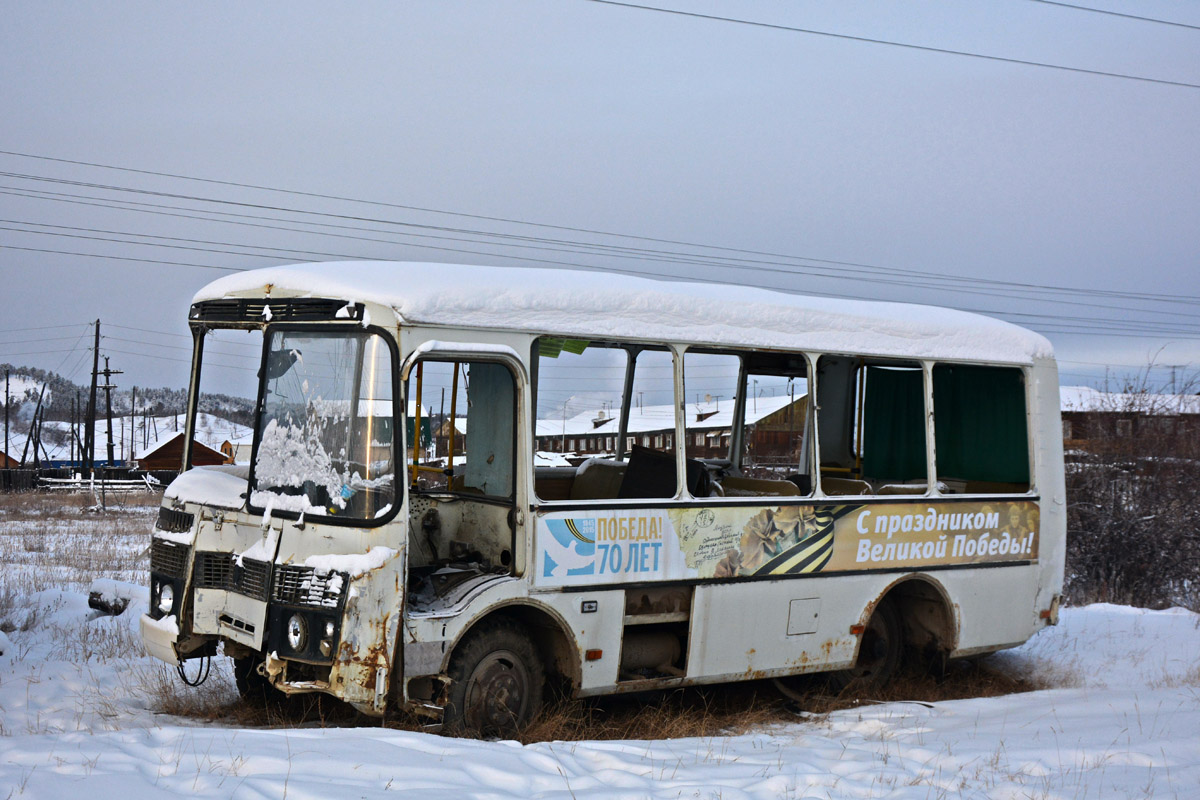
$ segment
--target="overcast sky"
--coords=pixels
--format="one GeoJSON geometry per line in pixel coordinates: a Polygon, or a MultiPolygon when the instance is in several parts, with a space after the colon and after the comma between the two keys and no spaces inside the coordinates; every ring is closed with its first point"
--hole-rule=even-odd
{"type": "Polygon", "coordinates": [[[1170,25],[1026,0],[883,2],[648,0],[646,4],[834,34],[1189,84],[1185,87],[573,0],[449,2],[219,4],[1,2],[0,7],[0,246],[0,361],[55,369],[82,383],[90,365],[87,322],[100,317],[119,385],[183,386],[187,370],[186,311],[195,290],[232,269],[344,257],[577,266],[689,276],[851,297],[914,301],[983,311],[1043,331],[1056,345],[1065,384],[1133,373],[1150,360],[1194,372],[1200,353],[1200,4],[1179,2],[1078,2],[1181,24],[1170,25]],[[613,246],[666,252],[619,258],[613,246]],[[128,171],[151,171],[229,183],[201,182],[128,171]],[[519,243],[494,233],[557,240],[519,243]]]}

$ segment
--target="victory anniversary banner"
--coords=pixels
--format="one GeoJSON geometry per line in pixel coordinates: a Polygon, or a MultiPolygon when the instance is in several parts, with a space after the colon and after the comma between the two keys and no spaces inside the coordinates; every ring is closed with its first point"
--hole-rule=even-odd
{"type": "Polygon", "coordinates": [[[541,585],[592,585],[630,582],[843,572],[1032,561],[1038,557],[1039,510],[1036,501],[903,502],[862,504],[800,504],[769,507],[719,506],[661,509],[611,509],[554,513],[538,517],[537,583],[541,585]]]}

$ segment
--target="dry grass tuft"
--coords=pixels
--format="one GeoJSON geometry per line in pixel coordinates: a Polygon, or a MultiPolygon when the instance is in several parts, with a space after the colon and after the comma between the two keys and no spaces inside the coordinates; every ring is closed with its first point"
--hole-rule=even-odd
{"type": "MultiPolygon", "coordinates": [[[[779,724],[794,723],[799,716],[809,721],[834,711],[885,702],[931,702],[1004,695],[1048,688],[1040,682],[1016,678],[990,666],[986,660],[954,662],[940,678],[914,671],[902,675],[882,690],[833,692],[822,675],[794,677],[789,686],[799,700],[783,696],[772,681],[765,680],[584,699],[565,699],[549,702],[538,719],[516,738],[523,744],[551,741],[613,740],[655,740],[736,735],[779,724]]],[[[324,695],[275,696],[266,704],[242,703],[228,681],[216,680],[196,689],[183,685],[168,667],[152,672],[144,682],[155,712],[240,726],[265,728],[379,726],[380,720],[359,714],[351,706],[324,695]]],[[[397,730],[428,731],[427,720],[407,716],[387,718],[382,725],[397,730]]]]}
{"type": "Polygon", "coordinates": [[[1188,671],[1181,675],[1167,675],[1160,679],[1155,681],[1151,681],[1149,685],[1153,688],[1177,688],[1200,687],[1200,665],[1195,665],[1188,671]]]}
{"type": "Polygon", "coordinates": [[[147,664],[138,669],[134,677],[138,695],[148,698],[150,709],[156,713],[183,717],[210,722],[229,719],[239,701],[237,694],[227,682],[216,678],[196,687],[188,686],[181,681],[174,668],[161,664],[147,664]]]}
{"type": "Polygon", "coordinates": [[[794,719],[787,710],[783,699],[769,682],[756,682],[614,696],[589,700],[571,700],[551,704],[540,717],[517,738],[523,743],[550,741],[601,740],[648,740],[736,735],[757,728],[794,719]]]}
{"type": "MultiPolygon", "coordinates": [[[[827,679],[819,675],[789,678],[789,689],[798,699],[783,696],[773,681],[765,680],[575,700],[561,700],[549,703],[539,718],[516,738],[524,744],[549,741],[609,740],[656,740],[741,734],[778,724],[793,723],[801,716],[808,722],[834,711],[876,703],[914,701],[930,703],[940,701],[1005,695],[1047,688],[1043,683],[1014,677],[992,667],[986,660],[951,663],[944,676],[935,677],[915,670],[900,676],[882,690],[831,690],[827,679]]],[[[388,720],[387,727],[416,731],[425,730],[425,723],[417,719],[388,720]]]]}
{"type": "MultiPolygon", "coordinates": [[[[59,519],[66,516],[74,516],[86,513],[98,513],[98,498],[87,492],[32,491],[15,493],[0,493],[0,520],[29,520],[39,518],[59,519]]],[[[111,493],[105,497],[107,510],[113,513],[127,512],[133,509],[156,509],[161,503],[161,492],[128,492],[119,494],[111,493]]]]}
{"type": "MultiPolygon", "coordinates": [[[[288,696],[274,692],[267,702],[250,702],[241,699],[229,675],[223,669],[217,657],[208,681],[196,687],[188,686],[181,681],[174,668],[164,665],[147,665],[136,674],[139,695],[149,698],[149,707],[156,713],[239,727],[273,728],[371,726],[380,723],[361,715],[352,707],[328,695],[310,694],[288,696]]],[[[187,668],[190,676],[197,668],[195,662],[189,662],[187,668]]]]}
{"type": "Polygon", "coordinates": [[[1040,690],[1059,685],[1056,681],[1046,681],[1015,676],[994,666],[986,658],[952,661],[941,676],[914,669],[904,672],[880,689],[867,689],[851,686],[841,691],[831,690],[828,681],[818,675],[790,679],[792,691],[799,697],[794,706],[796,710],[813,714],[822,714],[863,705],[891,702],[918,702],[927,703],[974,698],[999,696],[1040,690]]]}

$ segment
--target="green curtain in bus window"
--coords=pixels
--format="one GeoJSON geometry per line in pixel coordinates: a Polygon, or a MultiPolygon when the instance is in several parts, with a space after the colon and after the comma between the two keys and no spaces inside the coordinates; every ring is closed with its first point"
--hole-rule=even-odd
{"type": "Polygon", "coordinates": [[[926,463],[923,375],[919,369],[891,369],[868,366],[865,397],[863,431],[863,470],[865,476],[895,481],[926,479],[926,463]]]}
{"type": "Polygon", "coordinates": [[[975,481],[1029,483],[1029,474],[1025,392],[1022,373],[1018,369],[953,365],[937,365],[933,369],[934,392],[935,440],[938,476],[975,481]]]}

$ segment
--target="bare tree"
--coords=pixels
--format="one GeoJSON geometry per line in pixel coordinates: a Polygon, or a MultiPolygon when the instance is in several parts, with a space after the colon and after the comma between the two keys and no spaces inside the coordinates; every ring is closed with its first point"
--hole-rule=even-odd
{"type": "Polygon", "coordinates": [[[1196,396],[1197,377],[1181,381],[1177,375],[1173,394],[1153,388],[1147,371],[1123,382],[1118,391],[1086,395],[1082,413],[1066,415],[1072,418],[1072,441],[1085,443],[1069,454],[1067,469],[1068,506],[1067,597],[1074,603],[1104,601],[1155,608],[1181,605],[1200,610],[1200,396],[1196,396]]]}

